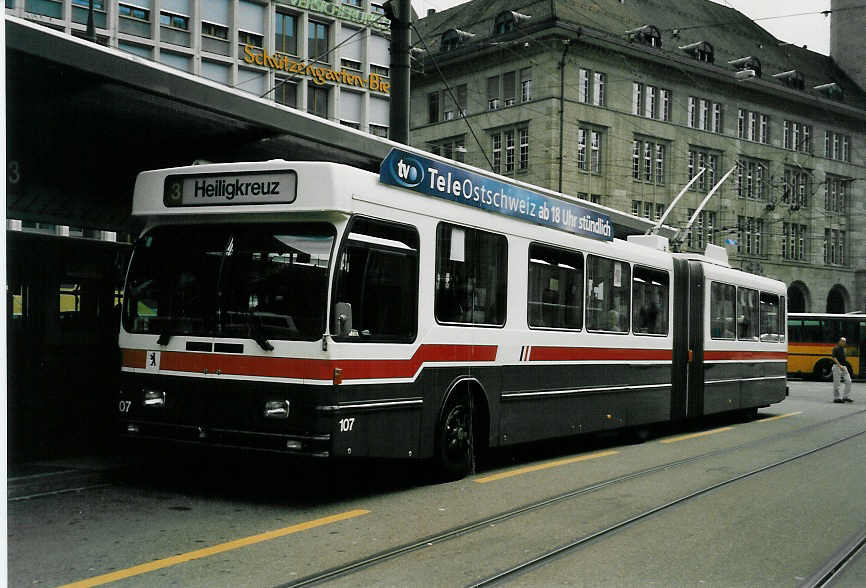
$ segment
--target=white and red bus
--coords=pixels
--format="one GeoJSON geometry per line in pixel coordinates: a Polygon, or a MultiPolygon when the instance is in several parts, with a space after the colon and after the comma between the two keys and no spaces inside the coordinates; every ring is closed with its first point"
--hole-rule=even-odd
{"type": "Polygon", "coordinates": [[[732,269],[720,247],[702,255],[670,254],[666,239],[654,235],[615,239],[609,217],[574,200],[432,158],[394,149],[377,174],[334,163],[277,161],[204,165],[143,172],[136,181],[133,214],[147,223],[135,246],[128,271],[120,339],[123,361],[118,404],[123,435],[134,438],[325,457],[433,458],[445,477],[461,477],[472,470],[475,453],[484,448],[608,429],[695,418],[725,411],[750,411],[782,400],[786,396],[785,284],[732,269]]]}

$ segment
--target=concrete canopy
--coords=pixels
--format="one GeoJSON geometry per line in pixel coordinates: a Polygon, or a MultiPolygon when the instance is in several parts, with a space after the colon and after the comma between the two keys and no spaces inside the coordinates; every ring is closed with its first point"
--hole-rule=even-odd
{"type": "MultiPolygon", "coordinates": [[[[376,172],[389,150],[397,144],[149,60],[83,40],[13,17],[6,17],[7,166],[7,214],[8,218],[136,233],[138,229],[130,216],[134,181],[140,171],[193,163],[196,159],[214,162],[257,161],[272,159],[333,161],[376,172]]],[[[611,218],[618,236],[645,232],[653,223],[624,212],[597,207],[611,218]]],[[[581,206],[596,208],[591,203],[580,201],[581,206]]],[[[666,227],[659,234],[673,236],[666,227]]],[[[528,186],[553,195],[549,190],[528,186]]]]}
{"type": "Polygon", "coordinates": [[[19,19],[6,17],[7,98],[7,157],[16,169],[7,180],[7,216],[14,218],[112,230],[130,230],[131,193],[136,174],[142,170],[188,164],[198,159],[217,162],[272,159],[337,161],[375,172],[393,144],[264,99],[119,51],[77,39],[19,19]]]}

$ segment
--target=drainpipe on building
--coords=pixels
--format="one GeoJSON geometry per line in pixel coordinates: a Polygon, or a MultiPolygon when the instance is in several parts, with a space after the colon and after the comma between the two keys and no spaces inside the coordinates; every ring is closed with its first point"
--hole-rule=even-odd
{"type": "Polygon", "coordinates": [[[390,45],[391,63],[391,83],[389,114],[390,137],[393,141],[405,144],[409,143],[410,71],[409,36],[411,20],[411,11],[410,0],[390,0],[384,4],[385,14],[390,21],[391,40],[390,45]]]}
{"type": "Polygon", "coordinates": [[[559,131],[560,135],[559,140],[559,171],[558,190],[561,194],[563,188],[564,146],[564,92],[565,86],[564,81],[566,58],[568,52],[570,48],[570,39],[563,39],[564,47],[559,65],[560,69],[560,110],[559,131]]]}

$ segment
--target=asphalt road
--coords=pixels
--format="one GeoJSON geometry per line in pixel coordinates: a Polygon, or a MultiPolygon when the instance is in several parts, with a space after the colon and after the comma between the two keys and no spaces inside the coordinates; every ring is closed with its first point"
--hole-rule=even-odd
{"type": "MultiPolygon", "coordinates": [[[[58,585],[81,581],[79,585],[180,586],[282,586],[398,546],[415,546],[404,553],[328,581],[335,586],[470,586],[563,546],[563,552],[502,581],[514,585],[799,586],[866,527],[866,438],[866,384],[854,384],[854,404],[832,404],[829,384],[791,381],[791,397],[762,411],[756,421],[720,420],[687,431],[663,432],[638,445],[622,438],[586,439],[497,452],[470,478],[449,484],[430,484],[421,467],[398,462],[350,464],[328,471],[271,459],[186,461],[161,455],[127,460],[132,466],[108,472],[79,491],[55,492],[8,503],[9,582],[11,586],[58,585]],[[560,499],[492,522],[485,519],[552,497],[560,499]],[[475,521],[479,527],[442,540],[435,536],[475,521]],[[607,482],[640,471],[629,479],[607,482]]],[[[843,570],[834,586],[866,586],[866,557],[858,556],[843,570]]]]}

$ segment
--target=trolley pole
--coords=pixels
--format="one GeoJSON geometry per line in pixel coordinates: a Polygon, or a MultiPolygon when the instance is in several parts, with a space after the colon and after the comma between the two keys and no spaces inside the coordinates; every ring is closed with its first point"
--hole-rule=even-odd
{"type": "Polygon", "coordinates": [[[393,141],[405,144],[409,143],[410,71],[410,56],[409,52],[410,42],[411,7],[410,0],[389,0],[384,6],[386,16],[390,21],[391,86],[389,115],[390,137],[393,141]]]}

